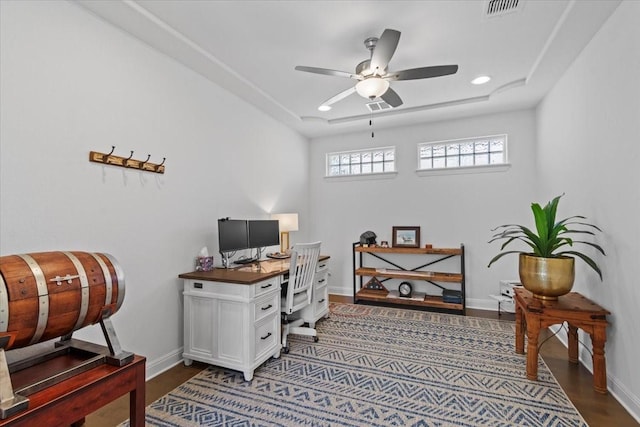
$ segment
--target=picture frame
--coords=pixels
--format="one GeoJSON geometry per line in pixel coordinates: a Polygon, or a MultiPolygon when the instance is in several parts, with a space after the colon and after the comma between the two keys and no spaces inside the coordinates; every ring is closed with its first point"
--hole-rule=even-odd
{"type": "Polygon", "coordinates": [[[420,248],[420,226],[392,226],[392,246],[400,248],[420,248]]]}

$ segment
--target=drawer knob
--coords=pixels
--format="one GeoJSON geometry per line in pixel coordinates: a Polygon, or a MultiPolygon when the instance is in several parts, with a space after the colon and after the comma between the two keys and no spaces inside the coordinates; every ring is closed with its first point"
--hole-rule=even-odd
{"type": "Polygon", "coordinates": [[[267,305],[269,306],[263,307],[262,306],[261,310],[267,310],[273,307],[272,304],[267,305]]]}
{"type": "Polygon", "coordinates": [[[270,331],[266,336],[262,337],[261,336],[261,340],[264,340],[270,337],[272,334],[270,331]]]}
{"type": "Polygon", "coordinates": [[[325,279],[321,279],[317,282],[320,283],[326,282],[325,281],[325,279]]]}
{"type": "Polygon", "coordinates": [[[320,300],[319,303],[322,303],[326,300],[324,298],[320,300]]]}
{"type": "Polygon", "coordinates": [[[270,284],[261,286],[261,289],[266,289],[272,286],[273,285],[271,282],[270,284]]]}
{"type": "Polygon", "coordinates": [[[195,282],[194,284],[194,288],[197,289],[201,289],[203,288],[203,284],[201,283],[195,282]]]}

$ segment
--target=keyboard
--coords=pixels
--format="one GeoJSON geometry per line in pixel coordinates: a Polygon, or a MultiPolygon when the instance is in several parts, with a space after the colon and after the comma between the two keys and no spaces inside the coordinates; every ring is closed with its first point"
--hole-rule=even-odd
{"type": "Polygon", "coordinates": [[[243,258],[245,259],[241,259],[233,261],[234,264],[244,265],[245,264],[249,264],[257,261],[257,259],[253,258],[243,258]]]}

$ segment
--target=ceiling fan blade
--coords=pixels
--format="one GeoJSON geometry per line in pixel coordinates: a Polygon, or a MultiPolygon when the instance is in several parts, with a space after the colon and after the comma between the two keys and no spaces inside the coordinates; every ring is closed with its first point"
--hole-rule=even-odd
{"type": "Polygon", "coordinates": [[[401,33],[398,31],[390,29],[385,29],[376,44],[375,48],[373,50],[370,65],[371,70],[378,75],[383,75],[397,47],[401,33]]]}
{"type": "Polygon", "coordinates": [[[327,75],[357,79],[359,76],[348,72],[336,70],[322,68],[303,66],[295,66],[295,70],[313,73],[318,74],[327,75]]]}
{"type": "Polygon", "coordinates": [[[387,90],[381,97],[385,102],[395,108],[403,104],[403,102],[399,96],[393,89],[389,88],[387,90]]]}
{"type": "Polygon", "coordinates": [[[324,105],[329,106],[339,101],[356,92],[355,86],[352,87],[344,91],[339,93],[331,98],[322,103],[321,105],[324,105]]]}
{"type": "Polygon", "coordinates": [[[430,78],[448,75],[457,73],[458,65],[444,65],[442,66],[435,66],[425,67],[403,70],[391,73],[390,74],[389,78],[393,80],[409,80],[430,78]]]}

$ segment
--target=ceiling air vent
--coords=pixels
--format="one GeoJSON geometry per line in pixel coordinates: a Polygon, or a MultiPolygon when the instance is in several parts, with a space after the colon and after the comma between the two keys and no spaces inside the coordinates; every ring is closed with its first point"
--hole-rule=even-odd
{"type": "Polygon", "coordinates": [[[523,0],[487,0],[486,5],[486,16],[491,17],[500,16],[509,13],[517,11],[523,0]]]}
{"type": "Polygon", "coordinates": [[[367,108],[372,112],[376,112],[386,110],[394,108],[388,104],[384,101],[376,101],[378,102],[374,102],[368,103],[366,104],[367,108]]]}

